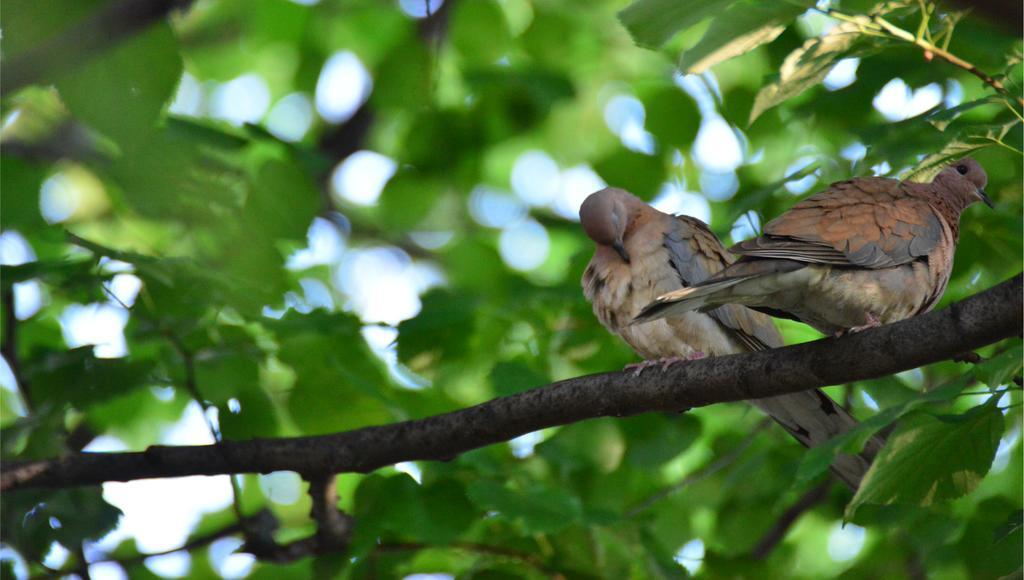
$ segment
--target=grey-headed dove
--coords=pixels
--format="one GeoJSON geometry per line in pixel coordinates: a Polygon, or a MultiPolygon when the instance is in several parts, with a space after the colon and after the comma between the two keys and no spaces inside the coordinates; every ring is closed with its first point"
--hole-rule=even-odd
{"type": "MultiPolygon", "coordinates": [[[[607,188],[589,196],[580,208],[581,224],[589,237],[596,243],[596,250],[583,275],[583,290],[597,317],[605,327],[622,338],[640,355],[649,361],[724,355],[773,348],[784,342],[768,316],[741,306],[727,305],[704,313],[692,312],[642,325],[629,324],[640,310],[657,296],[698,283],[726,267],[731,261],[720,242],[702,221],[684,216],[674,216],[658,211],[624,190],[607,188]]],[[[821,391],[815,390],[749,401],[770,416],[806,447],[816,446],[858,423],[851,415],[821,391]]],[[[870,465],[870,460],[882,445],[881,439],[874,438],[861,455],[838,455],[832,466],[833,471],[852,489],[856,489],[870,465]]]]}
{"type": "Polygon", "coordinates": [[[941,171],[931,183],[915,183],[875,177],[857,178],[837,183],[802,201],[765,226],[763,235],[734,245],[729,251],[742,257],[736,263],[691,287],[667,292],[645,307],[635,321],[640,323],[666,317],[686,316],[689,311],[710,309],[725,304],[742,304],[774,315],[796,318],[827,334],[838,334],[897,321],[930,310],[942,296],[950,277],[959,230],[959,218],[964,209],[979,200],[993,207],[984,190],[988,179],[982,167],[972,158],[964,158],[941,171]]]}

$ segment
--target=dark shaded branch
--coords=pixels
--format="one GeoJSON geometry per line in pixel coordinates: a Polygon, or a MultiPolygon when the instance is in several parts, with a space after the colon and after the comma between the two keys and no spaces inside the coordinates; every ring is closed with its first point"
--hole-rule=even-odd
{"type": "Polygon", "coordinates": [[[91,580],[89,569],[89,563],[85,555],[82,542],[75,542],[73,551],[80,565],[78,573],[83,580],[91,580]]]}
{"type": "Polygon", "coordinates": [[[401,543],[385,543],[375,547],[375,553],[380,553],[410,551],[417,551],[425,549],[456,549],[477,554],[493,556],[515,560],[529,565],[545,573],[549,573],[548,569],[538,557],[532,554],[500,546],[471,542],[454,542],[444,545],[434,545],[412,542],[405,542],[401,543]]]}
{"type": "MultiPolygon", "coordinates": [[[[184,385],[191,398],[198,404],[202,411],[203,417],[209,431],[214,440],[219,444],[223,442],[222,434],[218,426],[210,416],[210,410],[211,406],[200,393],[196,374],[194,353],[188,349],[182,340],[173,332],[165,330],[164,335],[182,359],[184,375],[184,385]]],[[[232,492],[232,503],[234,511],[238,519],[242,524],[247,539],[251,539],[255,533],[244,527],[247,521],[244,515],[241,504],[241,490],[235,474],[230,474],[229,481],[232,492]]]]}
{"type": "Polygon", "coordinates": [[[18,391],[26,408],[26,413],[31,414],[36,408],[30,389],[21,372],[19,356],[17,350],[17,321],[13,286],[7,286],[2,291],[3,317],[4,322],[3,337],[0,343],[0,352],[10,368],[16,382],[18,391]]]}
{"type": "Polygon", "coordinates": [[[5,155],[10,155],[35,162],[50,162],[65,159],[70,159],[83,162],[100,163],[107,161],[110,157],[99,146],[94,138],[83,125],[70,120],[62,123],[55,128],[52,133],[38,140],[32,141],[25,141],[18,139],[8,139],[3,141],[3,150],[5,155]]]}
{"type": "MultiPolygon", "coordinates": [[[[89,565],[95,564],[112,563],[117,564],[125,568],[141,564],[148,558],[164,556],[183,551],[192,551],[209,545],[221,538],[243,533],[245,527],[252,527],[271,528],[277,525],[275,516],[269,510],[265,509],[240,522],[236,522],[220,529],[195,538],[176,548],[150,553],[143,553],[121,558],[105,558],[93,561],[89,565]]],[[[83,575],[83,566],[79,565],[75,569],[67,570],[53,570],[48,572],[48,576],[65,576],[71,574],[83,575]]]]}
{"type": "Polygon", "coordinates": [[[764,430],[773,422],[769,419],[765,418],[750,432],[738,446],[725,455],[720,457],[702,469],[689,475],[677,483],[651,495],[631,508],[626,513],[627,517],[634,517],[645,511],[657,503],[681,490],[702,480],[724,469],[736,461],[742,453],[746,451],[755,440],[757,435],[764,430]]]}
{"type": "Polygon", "coordinates": [[[139,33],[166,16],[174,9],[189,7],[193,0],[118,0],[108,4],[89,17],[69,27],[61,33],[42,42],[16,55],[5,63],[0,94],[6,95],[25,86],[78,66],[120,42],[139,33]]]}
{"type": "Polygon", "coordinates": [[[71,452],[80,452],[96,438],[96,434],[89,426],[86,421],[82,421],[65,437],[65,445],[71,452]]]}
{"type": "Polygon", "coordinates": [[[676,365],[663,372],[648,372],[638,379],[630,373],[617,372],[577,377],[443,415],[323,436],[235,441],[199,446],[153,446],[142,452],[73,454],[56,459],[5,463],[0,478],[0,489],[62,487],[149,478],[240,473],[267,473],[281,470],[309,473],[367,472],[402,461],[447,460],[469,450],[504,441],[540,429],[603,416],[628,416],[651,411],[676,411],[730,401],[776,396],[819,387],[880,377],[951,358],[956,354],[1020,334],[1023,311],[1021,274],[1010,280],[940,311],[837,339],[831,338],[773,350],[709,358],[676,365]]]}
{"type": "Polygon", "coordinates": [[[352,530],[353,519],[337,508],[338,497],[336,489],[336,477],[333,473],[309,478],[310,487],[309,491],[312,501],[312,506],[310,515],[317,523],[316,539],[318,552],[337,551],[344,550],[348,545],[352,530]]]}
{"type": "Polygon", "coordinates": [[[783,540],[794,523],[798,520],[801,515],[826,499],[833,481],[829,479],[809,490],[802,496],[782,514],[776,522],[761,538],[751,553],[751,557],[756,560],[765,559],[777,545],[783,540]]]}
{"type": "Polygon", "coordinates": [[[1020,35],[1024,32],[1024,3],[1001,0],[953,0],[952,4],[963,10],[972,10],[973,14],[980,16],[992,24],[1020,35]]]}

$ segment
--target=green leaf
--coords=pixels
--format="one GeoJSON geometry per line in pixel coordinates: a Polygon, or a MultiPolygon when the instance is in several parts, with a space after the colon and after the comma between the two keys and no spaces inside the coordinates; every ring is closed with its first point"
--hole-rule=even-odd
{"type": "Polygon", "coordinates": [[[116,526],[123,512],[103,500],[101,487],[97,486],[53,491],[24,491],[17,494],[5,494],[2,519],[5,532],[5,543],[11,543],[33,560],[38,561],[45,555],[54,541],[58,541],[65,546],[78,546],[85,540],[99,540],[116,526]]]}
{"type": "Polygon", "coordinates": [[[606,182],[625,189],[644,199],[650,199],[654,197],[665,178],[666,170],[665,164],[661,158],[631,151],[626,149],[620,149],[597,163],[594,167],[596,171],[606,182]]]}
{"type": "Polygon", "coordinates": [[[39,278],[46,282],[63,285],[81,283],[85,281],[95,282],[96,278],[92,273],[93,260],[55,260],[53,261],[38,261],[15,265],[0,265],[0,277],[4,286],[27,281],[35,278],[39,278]]]}
{"type": "Polygon", "coordinates": [[[317,310],[305,315],[290,311],[283,319],[267,325],[279,336],[279,359],[296,373],[293,388],[288,397],[288,409],[296,424],[306,433],[327,433],[389,422],[395,419],[391,411],[389,392],[391,384],[381,362],[367,345],[361,334],[361,323],[351,315],[317,310]]]}
{"type": "Polygon", "coordinates": [[[623,435],[616,422],[609,419],[599,419],[570,425],[560,428],[555,435],[537,446],[536,451],[553,464],[558,465],[563,469],[573,471],[594,469],[602,473],[610,473],[619,467],[626,449],[626,444],[623,435]]]}
{"type": "Polygon", "coordinates": [[[677,33],[682,31],[721,11],[734,2],[734,0],[636,0],[619,13],[619,18],[638,45],[650,48],[658,48],[677,33]]]}
{"type": "Polygon", "coordinates": [[[402,322],[399,326],[398,351],[399,360],[409,364],[419,357],[423,357],[412,365],[416,368],[422,368],[430,362],[457,359],[465,354],[469,347],[469,339],[473,335],[474,317],[473,299],[464,294],[456,294],[446,289],[436,289],[429,292],[424,296],[422,309],[416,317],[402,322]]]}
{"type": "Polygon", "coordinates": [[[988,95],[988,96],[945,109],[926,115],[928,122],[938,129],[943,131],[955,120],[965,113],[982,106],[991,105],[1000,105],[1005,106],[1005,97],[998,95],[988,95]]]}
{"type": "Polygon", "coordinates": [[[498,362],[491,373],[495,394],[501,396],[510,395],[543,385],[549,382],[547,377],[524,362],[518,360],[498,362]]]}
{"type": "Polygon", "coordinates": [[[644,106],[646,115],[644,125],[655,137],[660,147],[675,147],[685,150],[689,149],[695,140],[700,124],[700,114],[695,101],[674,84],[663,84],[640,94],[639,97],[644,106]]]}
{"type": "Polygon", "coordinates": [[[114,139],[123,149],[133,149],[145,140],[179,81],[182,70],[182,60],[178,53],[177,42],[169,23],[163,22],[134,37],[117,44],[110,51],[80,67],[57,81],[57,86],[63,100],[74,116],[114,139]]]}
{"type": "Polygon", "coordinates": [[[408,231],[424,220],[445,189],[445,183],[435,176],[409,168],[402,168],[388,181],[379,199],[377,215],[388,231],[408,231]]]}
{"type": "Polygon", "coordinates": [[[507,52],[510,36],[503,11],[494,0],[477,0],[472,2],[456,4],[452,10],[449,38],[451,43],[468,62],[477,62],[483,64],[492,64],[507,52]]]}
{"type": "Polygon", "coordinates": [[[621,419],[619,425],[626,437],[626,448],[625,461],[641,469],[649,469],[656,468],[685,451],[701,435],[701,425],[699,420],[688,414],[670,417],[657,414],[645,414],[640,416],[621,419]]]}
{"type": "Polygon", "coordinates": [[[393,108],[397,109],[406,108],[413,110],[426,106],[431,100],[432,91],[430,89],[434,66],[432,57],[427,45],[418,36],[410,35],[404,42],[394,48],[376,70],[374,77],[374,89],[371,99],[375,107],[383,109],[393,108]]]}
{"type": "Polygon", "coordinates": [[[792,21],[815,2],[807,0],[796,2],[780,1],[767,3],[750,0],[745,0],[729,5],[724,12],[715,17],[706,33],[694,47],[684,52],[679,67],[688,74],[699,74],[719,63],[744,54],[763,44],[771,42],[780,35],[792,21]]]}
{"type": "Polygon", "coordinates": [[[467,498],[467,492],[461,483],[452,479],[444,479],[424,485],[419,484],[404,473],[387,477],[374,476],[363,481],[357,491],[355,516],[371,528],[371,535],[379,534],[382,529],[401,537],[441,545],[452,542],[465,532],[478,518],[478,511],[467,498]]]}
{"type": "Polygon", "coordinates": [[[28,229],[45,225],[39,210],[39,189],[49,169],[44,164],[31,163],[19,158],[5,154],[2,158],[3,170],[0,174],[0,187],[4,192],[0,214],[0,225],[6,230],[13,228],[23,228],[28,229]]]}
{"type": "Polygon", "coordinates": [[[936,417],[925,413],[915,413],[905,419],[875,460],[854,497],[846,509],[846,519],[853,519],[859,507],[868,504],[908,504],[928,507],[940,501],[958,498],[974,490],[989,470],[1004,429],[1004,418],[994,404],[986,403],[961,415],[936,417]]]}
{"type": "Polygon", "coordinates": [[[783,62],[776,80],[760,89],[752,107],[749,120],[751,124],[766,111],[789,99],[798,95],[823,80],[836,62],[840,59],[851,55],[862,36],[857,25],[850,23],[840,23],[825,35],[807,40],[802,46],[789,54],[783,62]]]}
{"type": "Polygon", "coordinates": [[[796,478],[797,484],[805,484],[827,470],[838,452],[859,453],[870,438],[881,429],[893,423],[901,417],[925,405],[949,401],[974,381],[972,372],[967,372],[958,378],[925,393],[919,394],[911,400],[885,409],[863,421],[853,428],[807,451],[797,471],[796,478]]]}
{"type": "Polygon", "coordinates": [[[252,356],[234,352],[204,356],[197,360],[195,367],[195,376],[198,389],[203,398],[215,405],[219,405],[243,392],[258,386],[259,374],[258,363],[252,356]]]}
{"type": "Polygon", "coordinates": [[[1015,377],[1020,375],[1023,366],[1024,348],[1019,340],[1015,340],[1012,346],[976,366],[976,371],[980,380],[993,389],[1007,384],[1015,377]]]}
{"type": "Polygon", "coordinates": [[[1006,522],[998,527],[994,532],[993,539],[996,543],[1001,542],[1014,533],[1020,530],[1024,527],[1024,510],[1019,509],[1008,515],[1006,522]]]}
{"type": "Polygon", "coordinates": [[[583,507],[578,499],[563,488],[545,488],[538,486],[532,487],[524,491],[515,491],[498,482],[487,480],[479,480],[471,483],[467,489],[470,500],[480,509],[498,512],[501,516],[522,524],[528,533],[555,533],[581,520],[583,507]]]}
{"type": "Polygon", "coordinates": [[[921,159],[915,167],[901,177],[907,180],[926,182],[930,180],[951,162],[974,153],[979,150],[996,145],[998,141],[1002,141],[1009,131],[1020,123],[1019,118],[999,125],[975,127],[950,141],[940,150],[921,159]]]}
{"type": "Polygon", "coordinates": [[[147,384],[153,365],[151,361],[141,360],[95,358],[91,345],[70,350],[46,353],[36,352],[26,370],[26,375],[32,386],[32,392],[38,402],[48,401],[56,405],[66,402],[80,410],[147,384]]]}

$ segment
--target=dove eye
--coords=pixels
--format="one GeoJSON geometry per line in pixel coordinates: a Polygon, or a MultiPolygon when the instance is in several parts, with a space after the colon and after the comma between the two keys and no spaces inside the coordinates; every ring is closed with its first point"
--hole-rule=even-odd
{"type": "Polygon", "coordinates": [[[963,175],[967,174],[969,170],[967,166],[961,164],[956,167],[956,171],[957,170],[959,174],[963,175]]]}

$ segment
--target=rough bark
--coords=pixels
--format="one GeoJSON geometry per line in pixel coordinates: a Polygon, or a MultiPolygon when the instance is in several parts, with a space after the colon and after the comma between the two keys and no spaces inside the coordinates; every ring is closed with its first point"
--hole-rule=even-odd
{"type": "Polygon", "coordinates": [[[623,371],[573,378],[442,415],[322,436],[234,441],[202,446],[155,446],[140,452],[110,453],[78,453],[54,459],[3,464],[0,485],[3,490],[84,485],[149,478],[238,473],[263,473],[284,470],[307,473],[367,472],[402,461],[450,459],[464,452],[537,430],[603,416],[626,416],[655,411],[678,411],[711,404],[780,395],[808,389],[880,377],[951,358],[959,354],[1021,333],[1022,305],[1022,278],[1019,274],[1011,280],[936,312],[838,339],[831,338],[773,350],[711,358],[673,366],[662,372],[650,370],[637,378],[623,371]]]}

